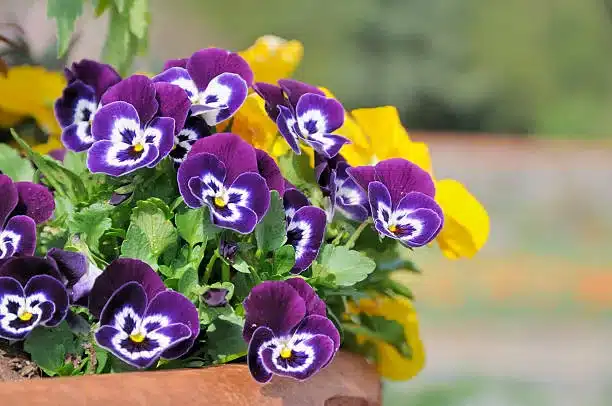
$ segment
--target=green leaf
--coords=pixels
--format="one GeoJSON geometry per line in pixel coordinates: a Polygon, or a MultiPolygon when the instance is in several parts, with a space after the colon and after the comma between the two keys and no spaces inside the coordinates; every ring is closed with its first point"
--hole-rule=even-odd
{"type": "Polygon", "coordinates": [[[63,166],[67,169],[78,175],[85,174],[89,174],[89,171],[86,165],[87,153],[79,153],[67,150],[63,162],[63,166]]]}
{"type": "Polygon", "coordinates": [[[188,268],[180,277],[178,283],[178,291],[186,296],[191,300],[193,300],[196,298],[200,288],[199,283],[198,274],[197,270],[192,268],[188,268]]]}
{"type": "Polygon", "coordinates": [[[94,13],[95,17],[100,17],[112,4],[112,0],[94,0],[94,13]]]}
{"type": "Polygon", "coordinates": [[[192,247],[197,244],[207,241],[207,234],[205,233],[204,220],[206,214],[204,209],[192,209],[188,208],[175,215],[175,222],[179,235],[192,247]]]}
{"type": "Polygon", "coordinates": [[[340,286],[350,286],[366,278],[369,274],[375,270],[376,264],[374,261],[358,251],[350,250],[343,246],[326,245],[320,254],[318,262],[327,272],[334,275],[336,284],[340,286]]]}
{"type": "Polygon", "coordinates": [[[282,200],[277,190],[270,191],[270,205],[268,211],[263,219],[257,226],[255,230],[255,235],[258,248],[264,252],[274,251],[283,245],[287,241],[286,230],[286,224],[285,213],[282,200]]]}
{"type": "Polygon", "coordinates": [[[80,17],[83,11],[83,4],[84,0],[48,0],[47,5],[47,17],[56,19],[57,31],[58,57],[60,57],[64,55],[68,49],[77,18],[80,17]]]}
{"type": "Polygon", "coordinates": [[[104,349],[96,345],[94,347],[96,355],[96,373],[101,374],[104,369],[110,357],[109,358],[109,353],[104,349]]]}
{"type": "MultiPolygon", "coordinates": [[[[387,319],[381,316],[373,316],[362,313],[359,316],[361,324],[357,328],[360,333],[376,340],[382,340],[388,343],[397,349],[400,354],[405,357],[410,359],[412,356],[412,351],[408,342],[406,341],[404,327],[397,321],[387,319]]],[[[350,331],[356,332],[354,325],[350,331]]],[[[346,327],[346,324],[342,326],[346,327]]]]}
{"type": "Polygon", "coordinates": [[[112,221],[110,217],[110,213],[113,207],[105,203],[95,203],[74,214],[72,217],[67,220],[67,225],[71,234],[77,234],[81,240],[85,241],[89,248],[97,252],[99,251],[99,242],[104,232],[112,227],[112,221]]]}
{"type": "Polygon", "coordinates": [[[126,237],[121,246],[121,256],[125,258],[130,258],[139,259],[147,263],[155,269],[157,266],[157,257],[153,255],[149,240],[143,230],[136,226],[129,226],[126,237]]]}
{"type": "Polygon", "coordinates": [[[209,353],[217,363],[226,363],[246,355],[247,346],[242,337],[242,332],[244,320],[240,317],[234,314],[228,315],[221,315],[208,327],[207,332],[209,347],[209,353]]]}
{"type": "Polygon", "coordinates": [[[147,33],[147,29],[149,22],[149,13],[148,9],[149,7],[148,0],[133,0],[131,6],[129,10],[129,16],[130,30],[136,37],[140,39],[144,38],[147,33]]]}
{"type": "Polygon", "coordinates": [[[17,150],[5,144],[0,144],[0,171],[4,174],[10,177],[16,182],[23,181],[32,181],[34,177],[34,169],[29,161],[20,156],[17,150]]]}
{"type": "Polygon", "coordinates": [[[313,168],[310,165],[310,161],[309,156],[303,153],[298,155],[289,150],[285,155],[281,156],[278,161],[281,171],[287,180],[300,189],[309,189],[312,185],[316,185],[316,182],[313,168]]]}
{"type": "Polygon", "coordinates": [[[295,264],[295,250],[293,246],[289,245],[284,245],[274,252],[274,262],[273,271],[275,275],[283,275],[290,272],[295,264]]]}
{"type": "Polygon", "coordinates": [[[118,0],[116,0],[117,7],[111,9],[107,36],[103,52],[105,62],[109,63],[118,69],[120,74],[125,75],[131,65],[134,55],[129,53],[135,46],[133,43],[136,39],[130,31],[130,27],[129,14],[123,14],[119,9],[118,0]]]}
{"type": "Polygon", "coordinates": [[[63,368],[67,354],[73,354],[80,355],[81,352],[79,348],[78,341],[71,331],[66,322],[64,321],[59,326],[52,328],[36,327],[26,339],[24,343],[24,350],[30,354],[33,360],[46,373],[51,376],[57,375],[63,368]]]}

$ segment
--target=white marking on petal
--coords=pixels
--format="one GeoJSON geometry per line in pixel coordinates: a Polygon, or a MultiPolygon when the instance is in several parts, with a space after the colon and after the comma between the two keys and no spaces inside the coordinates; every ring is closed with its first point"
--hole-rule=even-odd
{"type": "Polygon", "coordinates": [[[11,256],[18,250],[19,244],[21,240],[21,235],[15,233],[8,230],[3,230],[5,231],[0,232],[0,259],[6,258],[11,256]]]}
{"type": "Polygon", "coordinates": [[[196,85],[195,84],[191,79],[187,78],[180,78],[172,81],[171,84],[176,85],[180,87],[185,90],[192,102],[193,103],[194,98],[197,98],[198,94],[198,90],[196,85]]]}
{"type": "Polygon", "coordinates": [[[130,319],[134,321],[134,327],[130,333],[137,331],[141,323],[141,318],[135,311],[131,306],[126,306],[119,311],[119,312],[115,314],[114,319],[114,327],[118,330],[125,331],[126,325],[126,319],[130,319]]]}
{"type": "Polygon", "coordinates": [[[295,249],[296,260],[301,259],[302,255],[303,256],[312,236],[312,229],[310,224],[306,221],[296,221],[292,220],[287,228],[287,233],[288,233],[296,229],[298,229],[302,231],[301,238],[297,241],[297,245],[294,247],[295,249]]]}
{"type": "Polygon", "coordinates": [[[86,99],[80,99],[77,103],[75,107],[74,119],[74,123],[86,123],[91,122],[96,111],[99,106],[95,103],[86,99]]]}
{"type": "Polygon", "coordinates": [[[132,145],[123,143],[118,143],[109,148],[106,158],[106,163],[111,166],[118,167],[131,167],[135,166],[140,163],[146,158],[148,151],[151,146],[150,144],[143,144],[143,149],[141,152],[139,157],[135,159],[131,158],[121,160],[117,156],[122,152],[127,156],[127,151],[133,147],[132,145]]]}
{"type": "Polygon", "coordinates": [[[390,207],[381,202],[378,202],[377,207],[376,219],[380,220],[383,225],[387,228],[389,227],[391,223],[390,224],[392,214],[391,209],[390,207]],[[382,214],[387,214],[386,218],[389,220],[385,220],[385,216],[382,214]]]}
{"type": "Polygon", "coordinates": [[[77,124],[76,135],[82,142],[83,143],[93,143],[95,140],[93,136],[91,135],[91,131],[87,131],[90,127],[90,122],[80,122],[78,123],[77,124]]]}
{"type": "Polygon", "coordinates": [[[298,123],[299,129],[304,138],[307,138],[316,134],[324,134],[327,127],[327,122],[325,117],[320,110],[312,109],[305,112],[305,113],[298,117],[298,123]],[[316,132],[311,134],[306,127],[306,123],[310,122],[314,122],[315,124],[316,132]]]}
{"type": "Polygon", "coordinates": [[[272,361],[277,369],[290,373],[303,372],[309,368],[313,363],[315,359],[315,352],[313,348],[305,344],[306,341],[314,336],[307,333],[299,333],[289,337],[274,338],[263,343],[258,350],[258,355],[260,359],[263,355],[263,351],[267,349],[272,349],[272,361]],[[298,352],[306,355],[302,365],[292,366],[288,365],[284,366],[277,361],[281,356],[281,351],[285,348],[287,348],[293,352],[298,352]]]}
{"type": "Polygon", "coordinates": [[[4,295],[0,304],[0,316],[4,316],[0,320],[0,327],[4,330],[16,335],[20,335],[30,331],[40,324],[42,313],[43,312],[39,305],[44,302],[48,301],[47,297],[41,293],[36,293],[26,298],[15,295],[4,295]],[[34,316],[36,316],[36,321],[29,325],[19,328],[12,327],[10,323],[17,319],[25,313],[29,313],[34,316]],[[18,303],[18,308],[16,313],[11,313],[9,310],[9,303],[18,303]],[[32,303],[36,301],[37,303],[33,307],[32,303]]]}
{"type": "Polygon", "coordinates": [[[122,134],[126,131],[131,131],[135,134],[135,138],[142,132],[140,128],[140,124],[138,121],[128,118],[121,117],[114,121],[110,139],[114,143],[123,143],[124,141],[122,134]]]}

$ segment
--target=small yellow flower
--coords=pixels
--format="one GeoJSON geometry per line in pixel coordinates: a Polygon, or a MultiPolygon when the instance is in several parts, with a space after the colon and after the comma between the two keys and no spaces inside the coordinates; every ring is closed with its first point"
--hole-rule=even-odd
{"type": "MultiPolygon", "coordinates": [[[[385,297],[381,296],[373,299],[362,299],[358,303],[350,305],[349,312],[354,313],[362,313],[372,316],[381,316],[386,319],[395,321],[404,327],[404,334],[406,342],[410,345],[412,352],[412,358],[404,358],[392,345],[380,340],[373,340],[377,348],[377,366],[379,374],[387,379],[399,381],[412,379],[422,370],[425,364],[425,350],[419,335],[418,318],[411,302],[404,297],[385,297]]],[[[363,336],[357,339],[364,340],[363,336]]]]}
{"type": "Polygon", "coordinates": [[[292,77],[291,76],[303,58],[303,47],[302,43],[296,40],[288,41],[282,38],[271,35],[266,35],[257,39],[253,45],[247,49],[239,53],[249,64],[254,74],[255,81],[260,82],[275,83],[280,79],[292,77]]]}

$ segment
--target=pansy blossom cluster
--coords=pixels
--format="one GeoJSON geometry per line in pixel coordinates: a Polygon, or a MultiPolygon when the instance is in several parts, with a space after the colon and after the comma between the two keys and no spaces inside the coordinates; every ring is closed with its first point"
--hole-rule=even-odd
{"type": "Polygon", "coordinates": [[[427,170],[400,156],[354,166],[347,124],[350,117],[340,102],[323,89],[279,76],[276,83],[260,83],[258,77],[271,77],[252,69],[248,55],[207,47],[186,58],[167,61],[160,73],[148,75],[136,74],[122,78],[111,66],[85,59],[66,69],[67,86],[54,106],[65,148],[58,161],[36,154],[16,135],[29,160],[38,170],[39,184],[14,181],[0,174],[0,190],[6,198],[0,204],[0,338],[25,341],[25,349],[37,346],[35,330],[63,331],[80,344],[57,362],[64,367],[49,372],[60,375],[70,371],[114,372],[127,369],[216,365],[231,362],[245,362],[255,380],[265,384],[275,375],[304,381],[330,364],[341,347],[371,355],[367,337],[379,339],[409,363],[410,341],[397,333],[402,323],[391,319],[378,320],[357,310],[359,298],[410,297],[410,291],[391,278],[391,271],[405,266],[406,249],[429,245],[445,227],[444,214],[436,199],[436,183],[427,170]]]}

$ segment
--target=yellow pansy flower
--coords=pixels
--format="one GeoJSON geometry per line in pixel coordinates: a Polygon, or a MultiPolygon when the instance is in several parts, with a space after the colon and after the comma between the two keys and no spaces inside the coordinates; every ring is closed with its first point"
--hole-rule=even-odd
{"type": "MultiPolygon", "coordinates": [[[[353,313],[362,313],[372,316],[381,316],[386,319],[395,321],[404,327],[404,334],[406,342],[410,345],[412,352],[412,358],[404,357],[391,345],[381,340],[372,340],[377,348],[377,366],[379,374],[385,378],[399,381],[412,379],[422,370],[425,364],[425,350],[419,335],[418,319],[412,303],[408,299],[401,297],[393,297],[382,296],[371,299],[363,299],[355,304],[351,304],[349,311],[353,313]]],[[[361,342],[365,337],[357,337],[361,342]]]]}
{"type": "Polygon", "coordinates": [[[301,61],[303,54],[303,47],[302,43],[296,40],[288,41],[282,38],[272,35],[266,35],[257,39],[253,45],[247,49],[239,53],[249,64],[254,74],[254,81],[259,82],[276,83],[279,79],[288,78],[291,76],[301,61]]]}

